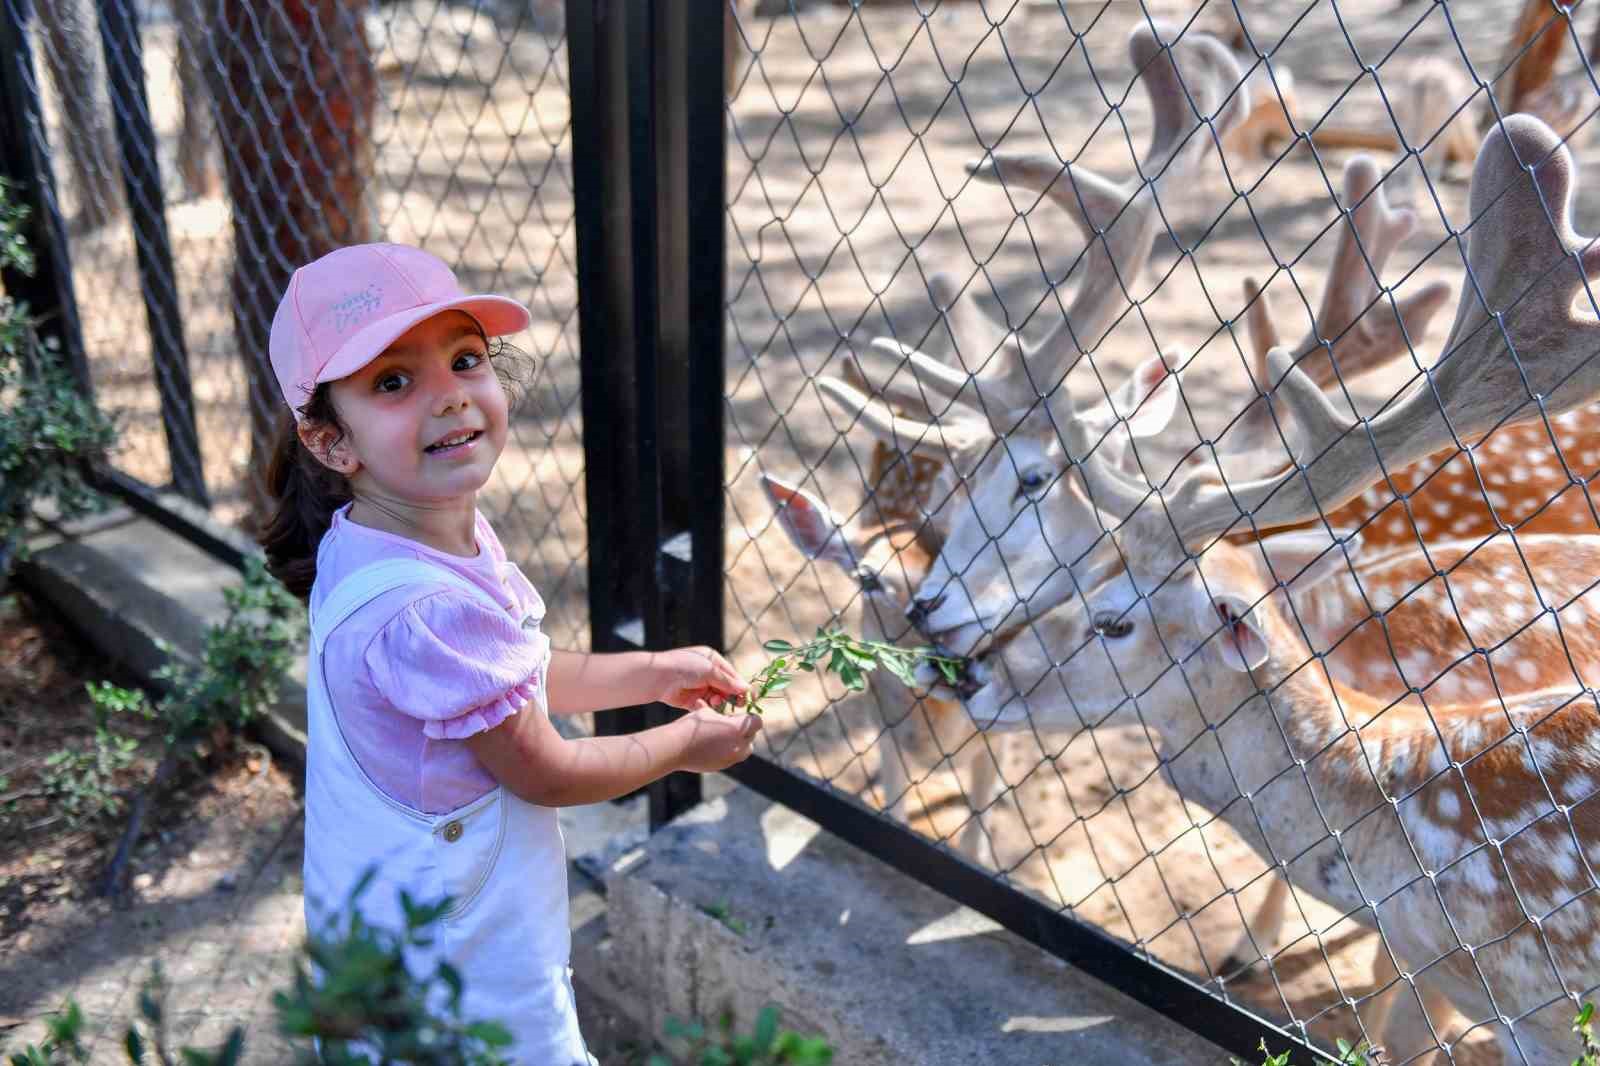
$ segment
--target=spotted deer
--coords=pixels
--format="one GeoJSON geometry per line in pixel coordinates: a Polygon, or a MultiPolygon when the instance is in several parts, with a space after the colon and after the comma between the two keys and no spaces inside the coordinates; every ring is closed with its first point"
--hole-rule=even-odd
{"type": "MultiPolygon", "coordinates": [[[[876,619],[894,596],[903,615],[910,589],[920,583],[944,536],[940,510],[963,471],[972,468],[993,438],[991,419],[1004,417],[975,404],[1038,393],[1027,379],[1029,353],[1012,333],[989,345],[982,315],[948,277],[932,277],[929,289],[953,344],[956,362],[972,361],[973,373],[884,339],[874,343],[907,370],[875,381],[856,363],[848,363],[843,379],[820,379],[822,393],[850,417],[849,431],[866,431],[876,442],[862,518],[847,535],[822,504],[770,478],[763,482],[793,541],[810,557],[826,557],[859,577],[870,574],[879,585],[866,595],[867,623],[894,640],[903,629],[884,630],[876,619]],[[906,418],[908,411],[940,420],[939,433],[906,433],[929,423],[906,418]],[[891,570],[905,582],[899,591],[884,588],[883,576],[891,570]],[[992,357],[998,349],[1016,357],[992,357]]],[[[1083,168],[1073,168],[1070,213],[1090,240],[1082,266],[1084,281],[1063,322],[1043,345],[1064,344],[1069,328],[1099,334],[1109,327],[1125,296],[1118,271],[1131,280],[1141,270],[1160,226],[1155,183],[1177,183],[1200,163],[1212,141],[1203,124],[1208,117],[1219,136],[1234,127],[1244,110],[1244,98],[1234,90],[1239,69],[1216,40],[1194,33],[1168,48],[1157,39],[1158,27],[1144,24],[1130,35],[1130,56],[1155,113],[1154,133],[1140,171],[1158,176],[1149,184],[1113,182],[1083,168]]],[[[911,762],[929,766],[954,749],[938,737],[960,732],[966,714],[956,704],[931,698],[918,705],[912,694],[893,684],[876,694],[895,749],[884,754],[880,784],[894,811],[908,793],[905,771],[911,762]]],[[[1112,397],[1086,408],[1083,417],[1096,425],[1124,424],[1134,436],[1163,429],[1178,397],[1162,357],[1147,360],[1112,397]]],[[[978,811],[987,809],[997,790],[992,754],[961,741],[975,755],[970,794],[978,811]]],[[[986,831],[976,817],[963,832],[961,848],[981,861],[995,861],[986,831]]]]}
{"type": "MultiPolygon", "coordinates": [[[[952,798],[964,800],[971,812],[956,836],[956,847],[975,862],[1002,869],[986,818],[1000,794],[998,767],[990,740],[977,732],[955,692],[934,675],[926,691],[914,692],[894,677],[882,671],[875,676],[867,697],[876,708],[881,734],[874,741],[880,760],[876,784],[888,815],[909,824],[925,818],[932,834],[938,837],[941,808],[952,798]],[[946,766],[953,772],[961,790],[956,797],[938,796],[927,789],[929,776],[946,766]]],[[[854,581],[859,592],[862,634],[866,639],[917,647],[925,643],[905,618],[913,578],[925,569],[927,557],[917,542],[919,519],[884,522],[860,515],[850,522],[841,521],[822,500],[798,487],[766,474],[762,485],[784,531],[805,557],[834,564],[854,581]]]]}
{"type": "Polygon", "coordinates": [[[1039,613],[979,654],[984,684],[966,704],[980,725],[998,730],[1061,721],[1078,728],[1130,705],[1159,741],[1164,764],[1180,793],[1235,829],[1294,886],[1382,933],[1391,963],[1423,992],[1438,991],[1473,1024],[1491,1026],[1508,1063],[1546,1064],[1571,1058],[1571,1013],[1600,981],[1600,887],[1589,859],[1600,829],[1600,710],[1594,688],[1600,681],[1600,537],[1571,534],[1447,542],[1391,551],[1368,565],[1421,576],[1448,601],[1455,631],[1414,628],[1394,643],[1420,657],[1398,666],[1415,699],[1396,699],[1341,680],[1308,637],[1318,601],[1339,598],[1363,536],[1324,525],[1242,543],[1227,538],[1245,513],[1260,530],[1289,528],[1358,498],[1382,473],[1375,456],[1396,467],[1481,438],[1508,422],[1555,420],[1600,396],[1600,321],[1573,308],[1600,268],[1600,247],[1572,231],[1570,210],[1576,175],[1573,158],[1540,120],[1517,114],[1488,134],[1473,171],[1466,257],[1474,284],[1464,287],[1450,334],[1428,376],[1365,424],[1341,414],[1284,348],[1270,354],[1277,399],[1294,418],[1296,464],[1270,476],[1224,485],[1213,470],[1187,469],[1157,490],[1099,454],[1083,423],[1065,420],[1067,446],[1095,497],[1127,516],[1091,554],[1073,600],[1039,613]],[[1448,689],[1441,678],[1481,659],[1495,689],[1448,689]]]}

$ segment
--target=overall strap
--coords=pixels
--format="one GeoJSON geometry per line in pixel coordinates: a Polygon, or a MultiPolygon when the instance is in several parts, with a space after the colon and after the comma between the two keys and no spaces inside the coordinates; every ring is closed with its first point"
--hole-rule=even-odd
{"type": "Polygon", "coordinates": [[[500,606],[483,590],[454,571],[414,558],[392,558],[359,568],[340,581],[311,619],[311,638],[313,650],[319,657],[330,634],[347,618],[358,609],[375,598],[393,589],[416,584],[443,584],[450,585],[500,610],[500,606]]]}

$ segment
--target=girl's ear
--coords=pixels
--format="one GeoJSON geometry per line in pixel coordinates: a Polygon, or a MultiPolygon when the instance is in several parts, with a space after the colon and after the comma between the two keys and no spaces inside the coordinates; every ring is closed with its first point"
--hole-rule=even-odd
{"type": "Polygon", "coordinates": [[[300,440],[311,454],[325,466],[337,473],[348,477],[360,470],[360,463],[350,447],[348,436],[335,427],[323,423],[301,422],[296,427],[296,432],[300,440]]]}

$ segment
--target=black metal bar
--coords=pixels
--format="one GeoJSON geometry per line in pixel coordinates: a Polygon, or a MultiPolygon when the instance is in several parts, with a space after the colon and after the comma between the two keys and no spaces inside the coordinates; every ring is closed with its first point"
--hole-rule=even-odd
{"type": "Polygon", "coordinates": [[[94,488],[120,499],[132,509],[174,532],[218,559],[242,571],[248,554],[240,545],[219,534],[208,525],[209,514],[185,496],[161,492],[122,472],[113,470],[100,470],[85,478],[94,488]],[[187,507],[199,513],[185,513],[187,507]]]}
{"type": "MultiPolygon", "coordinates": [[[[631,178],[628,168],[628,73],[625,48],[629,5],[623,0],[566,0],[567,38],[571,92],[576,259],[578,276],[581,390],[585,459],[591,648],[598,653],[644,648],[645,636],[634,592],[640,582],[638,560],[649,557],[650,547],[638,530],[639,468],[635,374],[634,267],[631,240],[631,178]]],[[[644,725],[644,709],[632,708],[596,718],[597,731],[606,734],[633,732],[644,725]]]]}
{"type": "Polygon", "coordinates": [[[189,365],[182,329],[176,278],[165,216],[156,140],[145,89],[143,59],[137,16],[131,0],[100,0],[98,7],[109,94],[134,237],[157,384],[162,404],[162,416],[174,486],[178,492],[202,507],[210,506],[204,482],[189,365]]]}
{"type": "MultiPolygon", "coordinates": [[[[719,9],[689,0],[655,0],[652,30],[655,195],[656,327],[656,429],[653,452],[659,480],[656,568],[657,606],[652,613],[662,627],[652,646],[702,644],[720,648],[723,642],[723,477],[724,156],[725,152],[722,65],[723,18],[719,9]]],[[[700,778],[675,774],[651,789],[652,825],[663,824],[702,800],[700,778]]]]}
{"type": "Polygon", "coordinates": [[[15,184],[15,196],[30,209],[23,230],[37,266],[31,277],[11,268],[0,274],[0,283],[14,300],[28,304],[39,338],[65,361],[85,397],[93,399],[92,379],[83,346],[81,326],[74,293],[66,229],[60,213],[39,97],[39,84],[30,49],[28,29],[33,13],[31,0],[0,0],[0,176],[15,184]]]}
{"type": "Polygon", "coordinates": [[[1133,955],[1129,947],[1097,929],[1031,897],[838,792],[817,785],[765,759],[753,757],[725,771],[742,784],[825,827],[830,833],[991,919],[1012,932],[1230,1052],[1255,1062],[1263,1040],[1274,1055],[1288,1050],[1318,1063],[1337,1064],[1335,1058],[1235,1002],[1223,1000],[1185,975],[1157,961],[1133,955]]]}

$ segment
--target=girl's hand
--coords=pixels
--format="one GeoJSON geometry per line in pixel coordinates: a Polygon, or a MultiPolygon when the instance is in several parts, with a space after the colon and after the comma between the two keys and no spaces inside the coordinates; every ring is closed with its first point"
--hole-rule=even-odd
{"type": "Polygon", "coordinates": [[[755,736],[762,728],[762,721],[756,714],[724,715],[708,708],[696,711],[677,720],[671,727],[685,730],[684,748],[679,768],[690,772],[705,773],[720,771],[750,756],[755,736]]]}
{"type": "Polygon", "coordinates": [[[657,654],[652,664],[654,672],[651,698],[676,708],[691,711],[714,708],[745,693],[749,686],[721,654],[708,646],[695,646],[675,649],[657,654]]]}

